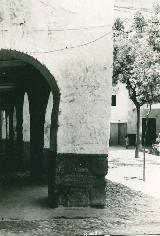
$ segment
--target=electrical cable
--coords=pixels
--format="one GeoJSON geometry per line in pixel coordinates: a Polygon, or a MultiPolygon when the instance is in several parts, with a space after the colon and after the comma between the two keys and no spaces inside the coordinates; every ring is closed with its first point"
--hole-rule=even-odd
{"type": "Polygon", "coordinates": [[[73,28],[69,28],[55,29],[50,29],[44,30],[46,29],[42,30],[44,29],[37,29],[31,31],[41,31],[54,32],[69,31],[73,31],[86,30],[90,30],[99,28],[103,28],[111,26],[111,24],[108,24],[104,25],[98,25],[85,27],[73,28]]]}
{"type": "Polygon", "coordinates": [[[43,53],[41,54],[45,53],[44,54],[57,52],[66,50],[78,48],[86,46],[96,42],[104,38],[111,33],[112,33],[112,30],[108,32],[93,40],[85,43],[74,46],[68,47],[67,46],[63,48],[53,50],[49,51],[42,51],[44,52],[40,51],[32,51],[28,53],[43,53]]]}

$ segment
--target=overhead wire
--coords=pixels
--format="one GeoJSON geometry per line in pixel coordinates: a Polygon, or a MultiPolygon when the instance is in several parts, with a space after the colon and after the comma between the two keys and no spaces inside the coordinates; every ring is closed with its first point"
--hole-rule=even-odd
{"type": "MultiPolygon", "coordinates": [[[[109,27],[112,25],[110,24],[107,24],[103,25],[97,25],[85,27],[73,28],[61,28],[57,29],[59,28],[55,29],[57,28],[53,29],[40,29],[26,30],[28,32],[58,32],[73,31],[88,30],[96,29],[100,28],[104,28],[109,27]]],[[[7,32],[10,30],[5,29],[1,29],[0,31],[3,32],[7,32]]]]}
{"type": "Polygon", "coordinates": [[[86,46],[96,42],[104,38],[111,33],[112,33],[112,30],[108,31],[110,32],[107,32],[99,37],[93,40],[77,45],[68,47],[67,46],[63,48],[53,50],[47,51],[42,51],[44,52],[40,51],[32,51],[29,53],[44,53],[44,54],[57,52],[66,50],[78,48],[86,46]]]}
{"type": "MultiPolygon", "coordinates": [[[[68,46],[61,48],[53,50],[47,51],[33,51],[29,53],[44,53],[44,54],[57,52],[66,50],[78,48],[86,46],[96,42],[105,37],[109,34],[112,33],[112,29],[111,31],[107,32],[99,37],[95,39],[88,42],[83,43],[78,45],[68,47],[68,46]]],[[[107,24],[103,25],[100,25],[85,27],[72,28],[56,29],[49,29],[47,30],[46,31],[51,32],[69,31],[70,31],[87,30],[99,28],[102,28],[111,26],[111,24],[107,24]]],[[[56,8],[49,4],[41,0],[39,0],[42,4],[46,6],[51,8],[51,9],[55,11],[56,9],[56,8]]],[[[35,31],[44,31],[46,30],[34,30],[35,31]]]]}
{"type": "MultiPolygon", "coordinates": [[[[87,46],[100,40],[104,38],[108,35],[112,33],[113,31],[111,30],[107,32],[99,37],[96,38],[90,41],[77,45],[68,47],[68,46],[61,48],[53,50],[45,51],[41,52],[43,51],[32,51],[29,53],[43,53],[41,54],[45,53],[44,54],[57,52],[61,51],[65,51],[66,50],[78,48],[82,47],[87,46]]],[[[124,19],[125,22],[127,19],[124,19]]],[[[112,37],[113,39],[113,36],[112,37]]]]}
{"type": "MultiPolygon", "coordinates": [[[[71,28],[57,29],[48,29],[47,31],[51,32],[54,31],[74,31],[83,30],[87,30],[99,28],[102,28],[107,27],[112,25],[110,24],[105,24],[103,25],[98,25],[85,27],[71,28]]],[[[56,8],[49,4],[41,0],[39,0],[40,2],[41,3],[46,6],[50,8],[55,11],[56,11],[56,8]]],[[[34,30],[37,31],[42,31],[40,30],[34,30]]]]}
{"type": "MultiPolygon", "coordinates": [[[[53,50],[45,51],[41,52],[43,51],[33,51],[29,53],[44,53],[44,54],[57,52],[61,51],[65,51],[66,50],[78,48],[86,46],[96,42],[104,38],[111,33],[112,33],[112,30],[108,31],[110,32],[107,32],[99,37],[95,39],[88,42],[83,43],[78,45],[68,47],[68,46],[61,48],[53,50]]],[[[36,31],[44,31],[53,32],[70,31],[87,30],[99,28],[108,27],[112,25],[110,24],[107,24],[103,25],[92,26],[84,27],[72,28],[56,29],[40,30],[41,29],[37,30],[33,30],[36,31]]],[[[56,9],[56,8],[49,4],[41,0],[39,0],[42,4],[46,6],[51,8],[51,9],[55,11],[56,9]]],[[[123,22],[128,21],[128,18],[123,18],[123,22]]]]}
{"type": "Polygon", "coordinates": [[[86,30],[90,30],[100,28],[105,28],[111,26],[111,24],[106,24],[102,25],[97,25],[85,27],[73,28],[67,28],[53,29],[46,29],[48,30],[44,29],[37,29],[31,31],[43,31],[54,32],[69,31],[75,31],[86,30]]]}
{"type": "MultiPolygon", "coordinates": [[[[96,38],[90,41],[77,45],[68,47],[68,46],[61,48],[53,50],[45,51],[31,51],[28,53],[40,53],[44,54],[51,53],[73,49],[83,47],[94,43],[104,38],[111,33],[112,33],[112,30],[108,31],[110,32],[107,32],[99,37],[96,38]]],[[[103,28],[111,26],[111,24],[105,24],[103,25],[99,25],[84,27],[71,28],[55,29],[37,29],[31,30],[36,32],[40,31],[49,32],[54,32],[71,31],[88,30],[92,29],[103,28]]],[[[51,8],[51,9],[55,11],[56,9],[56,8],[49,4],[41,0],[39,0],[42,4],[46,6],[51,8]]],[[[125,21],[128,19],[122,19],[125,21]]]]}
{"type": "Polygon", "coordinates": [[[51,8],[51,9],[55,11],[57,9],[55,8],[49,4],[41,0],[40,1],[41,3],[46,6],[51,8]]]}

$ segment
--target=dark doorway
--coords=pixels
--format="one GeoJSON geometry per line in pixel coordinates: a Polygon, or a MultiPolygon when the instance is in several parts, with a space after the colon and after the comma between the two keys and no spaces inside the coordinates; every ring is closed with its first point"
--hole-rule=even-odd
{"type": "Polygon", "coordinates": [[[113,146],[119,145],[121,146],[125,146],[125,139],[127,132],[127,123],[111,123],[110,126],[110,145],[113,146]]]}
{"type": "MultiPolygon", "coordinates": [[[[146,144],[147,146],[151,146],[156,140],[156,119],[154,118],[149,118],[148,121],[148,127],[146,135],[146,144]]],[[[146,129],[146,118],[142,118],[142,145],[144,145],[144,140],[146,129]]]]}
{"type": "Polygon", "coordinates": [[[118,145],[118,124],[116,123],[111,123],[110,126],[110,143],[108,143],[112,146],[114,146],[118,145]]]}
{"type": "Polygon", "coordinates": [[[135,146],[136,144],[136,134],[128,134],[129,142],[129,146],[135,146]]]}
{"type": "Polygon", "coordinates": [[[127,123],[119,123],[118,126],[118,144],[122,146],[125,146],[125,139],[127,132],[127,123]]]}

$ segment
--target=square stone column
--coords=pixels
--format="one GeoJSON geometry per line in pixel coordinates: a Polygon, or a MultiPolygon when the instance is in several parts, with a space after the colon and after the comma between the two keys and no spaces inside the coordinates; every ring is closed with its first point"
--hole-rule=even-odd
{"type": "Polygon", "coordinates": [[[106,195],[105,186],[106,188],[105,180],[105,176],[108,171],[108,166],[107,155],[81,154],[58,154],[57,157],[51,151],[50,155],[49,166],[49,202],[52,207],[62,206],[69,207],[75,207],[79,206],[80,207],[90,206],[95,207],[104,207],[106,199],[106,195]]]}

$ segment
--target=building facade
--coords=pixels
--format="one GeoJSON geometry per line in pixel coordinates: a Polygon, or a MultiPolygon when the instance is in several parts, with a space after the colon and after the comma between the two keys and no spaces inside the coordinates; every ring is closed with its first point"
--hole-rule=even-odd
{"type": "Polygon", "coordinates": [[[0,132],[2,165],[6,158],[12,159],[12,166],[22,164],[24,158],[30,157],[30,166],[32,178],[39,179],[42,173],[44,158],[44,147],[48,148],[49,167],[48,171],[49,175],[48,192],[50,206],[89,206],[104,205],[105,197],[105,182],[104,178],[107,173],[107,160],[109,137],[109,129],[112,65],[112,1],[85,0],[74,1],[70,0],[56,1],[47,0],[43,1],[23,0],[19,1],[13,0],[2,0],[0,4],[0,101],[1,123],[0,132]]]}
{"type": "Polygon", "coordinates": [[[135,143],[136,127],[136,112],[135,107],[131,100],[129,98],[127,89],[126,89],[124,84],[119,83],[116,87],[113,87],[112,92],[112,102],[111,115],[110,134],[110,145],[116,146],[117,145],[125,146],[125,141],[126,135],[130,135],[130,139],[133,144],[135,143]],[[113,103],[113,98],[115,101],[115,103],[113,103]]]}
{"type": "MultiPolygon", "coordinates": [[[[113,87],[112,92],[112,104],[111,113],[110,136],[110,145],[116,146],[117,145],[125,146],[125,140],[127,134],[129,138],[129,145],[134,146],[136,143],[136,133],[137,115],[136,108],[132,101],[129,98],[128,92],[124,84],[120,83],[117,86],[113,87]]],[[[160,104],[153,104],[152,107],[151,113],[149,114],[148,129],[146,140],[147,145],[150,146],[155,142],[156,138],[160,132],[160,104]]],[[[149,108],[145,105],[141,107],[140,124],[140,130],[141,142],[143,146],[144,141],[144,137],[146,129],[146,119],[149,108]]]]}

